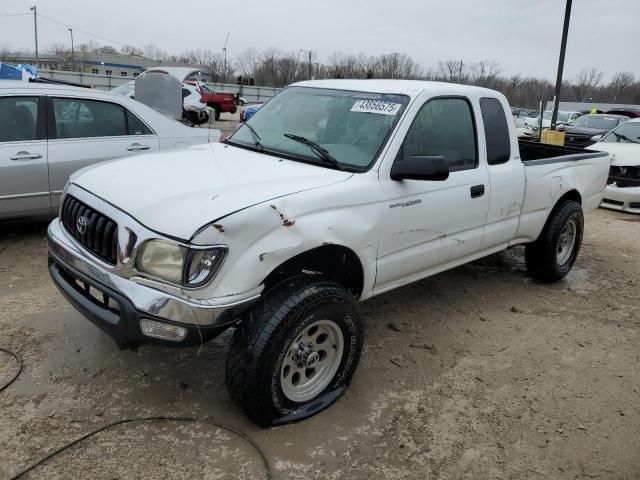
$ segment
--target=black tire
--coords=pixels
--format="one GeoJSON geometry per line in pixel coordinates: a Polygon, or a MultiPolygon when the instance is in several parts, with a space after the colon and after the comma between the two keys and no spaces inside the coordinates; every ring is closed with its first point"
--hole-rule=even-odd
{"type": "Polygon", "coordinates": [[[293,278],[283,282],[265,294],[246,316],[234,334],[226,366],[226,381],[228,390],[234,402],[255,423],[261,426],[269,426],[298,421],[311,416],[327,408],[346,390],[356,369],[362,349],[363,335],[357,300],[348,291],[338,284],[316,275],[308,275],[293,278]],[[293,343],[312,324],[323,318],[338,326],[344,340],[342,352],[337,369],[324,390],[305,402],[293,402],[283,392],[281,381],[283,362],[293,343]]]}
{"type": "Polygon", "coordinates": [[[194,123],[190,116],[185,113],[184,112],[181,119],[181,123],[182,123],[187,126],[192,127],[194,127],[194,123]]]}
{"type": "Polygon", "coordinates": [[[542,282],[554,282],[560,280],[568,274],[573,266],[579,253],[582,241],[584,225],[584,220],[581,205],[575,201],[568,200],[555,208],[537,240],[525,246],[525,262],[528,271],[533,278],[542,282]],[[564,261],[559,261],[560,249],[560,238],[565,228],[569,228],[571,222],[575,227],[575,239],[571,252],[564,261]]]}

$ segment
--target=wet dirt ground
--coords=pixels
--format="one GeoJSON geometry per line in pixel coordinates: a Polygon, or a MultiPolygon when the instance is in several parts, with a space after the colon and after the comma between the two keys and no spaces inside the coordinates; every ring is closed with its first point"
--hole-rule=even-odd
{"type": "MultiPolygon", "coordinates": [[[[25,367],[18,380],[0,395],[0,478],[7,478],[62,445],[114,420],[161,415],[213,418],[245,432],[263,448],[277,479],[639,479],[640,469],[640,217],[600,209],[587,215],[584,244],[573,273],[553,286],[532,283],[525,272],[522,248],[518,247],[366,301],[361,306],[366,328],[365,348],[353,385],[332,408],[302,423],[265,430],[252,426],[230,401],[223,383],[228,334],[199,349],[142,348],[137,351],[118,351],[112,341],[67,304],[49,281],[46,265],[46,222],[0,223],[0,345],[21,354],[25,367]]],[[[114,427],[66,451],[31,472],[25,478],[155,479],[159,478],[264,479],[264,467],[250,446],[233,434],[209,425],[153,421],[114,427]]],[[[12,374],[16,362],[0,351],[0,386],[12,374]]]]}

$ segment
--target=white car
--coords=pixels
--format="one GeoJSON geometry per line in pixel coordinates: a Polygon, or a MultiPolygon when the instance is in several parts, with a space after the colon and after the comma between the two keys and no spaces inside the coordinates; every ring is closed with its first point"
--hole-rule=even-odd
{"type": "Polygon", "coordinates": [[[209,121],[210,116],[207,105],[202,100],[202,96],[197,85],[182,82],[183,114],[182,122],[187,125],[191,126],[196,125],[200,125],[209,121]]]}
{"type": "Polygon", "coordinates": [[[559,281],[571,270],[579,253],[584,227],[583,212],[599,206],[609,168],[608,154],[525,142],[519,145],[505,95],[483,88],[435,82],[383,80],[327,80],[296,83],[274,96],[224,142],[200,146],[184,151],[113,162],[76,173],[66,189],[60,216],[49,225],[49,272],[61,292],[75,307],[125,349],[151,343],[178,346],[199,345],[235,326],[226,371],[230,397],[260,426],[299,421],[328,407],[345,391],[355,371],[365,338],[357,302],[516,245],[525,244],[525,263],[532,277],[545,282],[559,281]]]}
{"type": "MultiPolygon", "coordinates": [[[[208,122],[210,114],[207,105],[201,101],[202,97],[196,85],[182,82],[183,111],[182,123],[189,126],[198,125],[208,122]]],[[[135,82],[131,81],[110,90],[110,93],[124,96],[133,99],[135,98],[135,82]]]]}
{"type": "MultiPolygon", "coordinates": [[[[540,119],[539,115],[526,118],[516,122],[517,132],[519,138],[523,139],[534,138],[538,136],[540,119]]],[[[582,113],[575,111],[558,111],[557,124],[569,124],[582,115],[582,113]]],[[[542,130],[550,128],[551,124],[552,111],[543,111],[542,130]]]]}
{"type": "Polygon", "coordinates": [[[597,143],[586,148],[592,150],[609,152],[611,159],[610,172],[601,207],[633,213],[640,213],[640,119],[633,119],[620,125],[599,139],[597,143]]]}
{"type": "Polygon", "coordinates": [[[132,99],[100,91],[70,86],[9,81],[0,81],[0,218],[52,214],[58,210],[61,193],[70,175],[76,170],[95,163],[145,152],[175,149],[219,140],[220,131],[189,128],[132,99]]]}

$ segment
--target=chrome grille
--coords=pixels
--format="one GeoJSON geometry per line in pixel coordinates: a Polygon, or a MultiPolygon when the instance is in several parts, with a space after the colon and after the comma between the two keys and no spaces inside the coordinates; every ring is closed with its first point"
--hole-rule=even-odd
{"type": "Polygon", "coordinates": [[[66,230],[72,235],[86,248],[91,252],[103,260],[110,264],[115,265],[117,260],[117,225],[114,221],[71,196],[67,195],[64,200],[60,214],[61,220],[66,230]]]}

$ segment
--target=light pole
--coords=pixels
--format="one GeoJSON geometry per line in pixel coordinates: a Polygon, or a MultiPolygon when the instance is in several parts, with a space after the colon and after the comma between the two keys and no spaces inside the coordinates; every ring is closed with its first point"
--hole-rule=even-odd
{"type": "Polygon", "coordinates": [[[227,34],[224,45],[222,49],[224,54],[224,77],[226,83],[227,69],[227,45],[230,33],[227,33],[227,34]]]}
{"type": "Polygon", "coordinates": [[[34,19],[35,44],[35,46],[36,68],[40,67],[39,66],[38,43],[37,24],[37,12],[35,4],[34,6],[30,7],[30,10],[33,11],[34,19]]]}
{"type": "Polygon", "coordinates": [[[300,49],[298,53],[307,53],[308,55],[308,75],[309,79],[312,79],[312,52],[313,51],[309,50],[300,49]]]}
{"type": "Polygon", "coordinates": [[[572,0],[566,0],[566,5],[561,45],[559,58],[555,91],[554,106],[551,121],[551,130],[555,130],[556,126],[562,80],[564,64],[568,31],[570,20],[572,0]]]}
{"type": "Polygon", "coordinates": [[[73,34],[73,30],[72,28],[68,28],[69,33],[70,31],[71,39],[71,43],[72,63],[72,69],[75,73],[75,64],[74,45],[73,34]]]}

